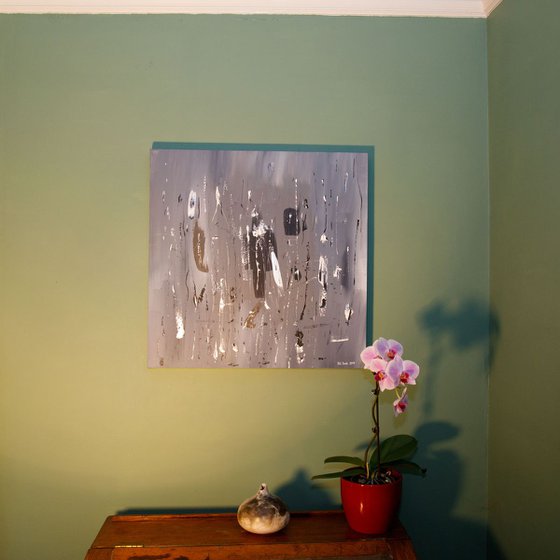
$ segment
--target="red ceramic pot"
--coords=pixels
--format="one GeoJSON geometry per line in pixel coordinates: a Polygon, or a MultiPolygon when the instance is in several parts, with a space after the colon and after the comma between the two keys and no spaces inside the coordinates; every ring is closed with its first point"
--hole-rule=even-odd
{"type": "Polygon", "coordinates": [[[374,485],[360,484],[341,477],[341,495],[343,508],[347,522],[352,529],[358,532],[368,534],[383,534],[387,532],[396,518],[402,491],[402,475],[396,471],[392,471],[396,478],[392,483],[374,485]]]}

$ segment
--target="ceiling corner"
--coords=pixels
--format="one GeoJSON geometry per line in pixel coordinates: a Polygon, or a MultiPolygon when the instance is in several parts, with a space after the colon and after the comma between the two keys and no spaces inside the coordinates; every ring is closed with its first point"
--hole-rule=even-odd
{"type": "Polygon", "coordinates": [[[483,0],[483,10],[487,18],[502,2],[502,0],[483,0]]]}

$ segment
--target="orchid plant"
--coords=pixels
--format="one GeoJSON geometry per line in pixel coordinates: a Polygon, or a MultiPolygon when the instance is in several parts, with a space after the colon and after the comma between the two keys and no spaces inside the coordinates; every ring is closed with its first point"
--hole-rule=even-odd
{"type": "Polygon", "coordinates": [[[379,398],[381,391],[395,391],[396,398],[393,402],[393,410],[396,417],[402,414],[408,406],[408,386],[415,385],[420,371],[419,365],[410,360],[403,360],[403,347],[397,340],[378,338],[372,345],[365,348],[360,355],[364,368],[371,371],[375,384],[373,391],[372,417],[373,421],[372,437],[362,457],[344,456],[335,456],[326,458],[324,463],[345,463],[353,466],[340,471],[314,476],[313,479],[337,478],[350,478],[360,483],[373,484],[383,484],[392,481],[391,467],[403,473],[424,475],[426,470],[410,460],[417,448],[417,439],[408,435],[396,435],[380,441],[379,398]]]}

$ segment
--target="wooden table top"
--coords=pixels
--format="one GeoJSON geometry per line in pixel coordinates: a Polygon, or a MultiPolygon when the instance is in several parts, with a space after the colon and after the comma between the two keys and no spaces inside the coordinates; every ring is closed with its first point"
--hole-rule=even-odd
{"type": "Polygon", "coordinates": [[[268,560],[326,558],[339,559],[359,557],[376,559],[415,560],[411,542],[402,525],[398,522],[388,534],[381,536],[369,536],[354,532],[347,524],[341,511],[293,513],[287,527],[280,532],[268,535],[258,535],[246,532],[239,525],[235,514],[141,515],[110,516],[106,520],[86,556],[86,560],[250,560],[268,560]]]}

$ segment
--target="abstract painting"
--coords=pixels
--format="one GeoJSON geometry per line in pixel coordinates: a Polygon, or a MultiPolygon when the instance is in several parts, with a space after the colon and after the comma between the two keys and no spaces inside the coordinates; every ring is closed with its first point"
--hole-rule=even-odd
{"type": "Polygon", "coordinates": [[[372,148],[205,145],[154,143],[151,153],[148,367],[193,368],[243,367],[248,368],[308,368],[359,367],[359,354],[365,345],[368,314],[368,206],[373,157],[372,148]]]}

